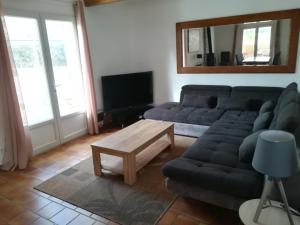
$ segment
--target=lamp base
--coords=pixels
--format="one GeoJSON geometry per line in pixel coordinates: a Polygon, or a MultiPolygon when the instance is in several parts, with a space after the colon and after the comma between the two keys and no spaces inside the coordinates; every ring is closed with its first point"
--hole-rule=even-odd
{"type": "Polygon", "coordinates": [[[257,223],[262,210],[265,206],[267,201],[269,200],[268,195],[270,194],[273,184],[275,184],[278,188],[283,202],[284,210],[286,211],[290,224],[290,225],[294,225],[294,222],[292,218],[288,203],[286,195],[284,189],[281,179],[271,178],[273,177],[268,177],[265,184],[260,201],[257,208],[253,221],[256,223],[257,223]]]}

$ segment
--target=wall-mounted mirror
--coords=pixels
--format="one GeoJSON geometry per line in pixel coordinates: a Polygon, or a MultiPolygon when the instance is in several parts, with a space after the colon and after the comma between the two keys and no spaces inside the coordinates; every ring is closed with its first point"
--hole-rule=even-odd
{"type": "Polygon", "coordinates": [[[196,21],[177,23],[177,65],[178,73],[241,73],[257,73],[261,72],[278,73],[291,73],[295,72],[300,19],[300,10],[292,10],[273,12],[255,14],[196,21]]]}

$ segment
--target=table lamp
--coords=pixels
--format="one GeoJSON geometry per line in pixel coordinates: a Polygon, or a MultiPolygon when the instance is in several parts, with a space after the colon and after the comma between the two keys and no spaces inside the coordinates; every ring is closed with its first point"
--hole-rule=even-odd
{"type": "Polygon", "coordinates": [[[287,213],[290,224],[294,225],[287,199],[282,182],[281,178],[286,178],[291,176],[300,171],[299,160],[294,136],[290,133],[284,131],[276,130],[270,130],[262,132],[260,135],[257,142],[252,164],[255,170],[267,176],[267,179],[263,190],[262,195],[253,220],[256,224],[262,211],[267,201],[273,184],[274,184],[278,187],[285,209],[287,213]]]}

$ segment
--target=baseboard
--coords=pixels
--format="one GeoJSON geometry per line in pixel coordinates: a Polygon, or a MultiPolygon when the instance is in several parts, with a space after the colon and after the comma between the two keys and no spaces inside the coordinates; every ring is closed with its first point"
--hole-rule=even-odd
{"type": "Polygon", "coordinates": [[[50,150],[54,148],[55,147],[59,146],[61,144],[57,141],[53,141],[55,142],[46,143],[48,144],[41,145],[33,149],[33,156],[35,156],[41,154],[50,150]]]}
{"type": "Polygon", "coordinates": [[[87,134],[88,133],[87,128],[83,128],[85,129],[82,129],[78,131],[72,133],[65,136],[63,141],[61,142],[64,143],[65,143],[76,138],[78,138],[87,134]]]}
{"type": "Polygon", "coordinates": [[[33,152],[33,156],[35,156],[46,152],[49,151],[55,147],[56,147],[62,144],[72,140],[78,138],[87,134],[87,129],[83,129],[78,131],[77,131],[70,134],[65,137],[62,143],[61,143],[57,141],[52,142],[39,146],[35,148],[34,148],[33,152]]]}

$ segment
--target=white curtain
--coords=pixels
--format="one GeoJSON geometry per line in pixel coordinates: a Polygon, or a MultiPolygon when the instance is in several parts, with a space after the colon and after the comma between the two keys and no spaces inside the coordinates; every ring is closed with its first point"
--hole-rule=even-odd
{"type": "Polygon", "coordinates": [[[32,153],[32,145],[29,130],[27,126],[25,114],[23,113],[23,102],[21,97],[18,93],[19,87],[18,82],[18,78],[13,60],[11,56],[11,50],[9,45],[9,41],[7,41],[7,36],[4,18],[4,14],[2,10],[1,0],[0,1],[0,98],[2,103],[2,107],[0,107],[0,117],[4,117],[0,121],[2,120],[1,129],[4,129],[4,153],[1,161],[1,169],[6,170],[13,170],[17,168],[22,169],[26,168],[32,153]]]}

